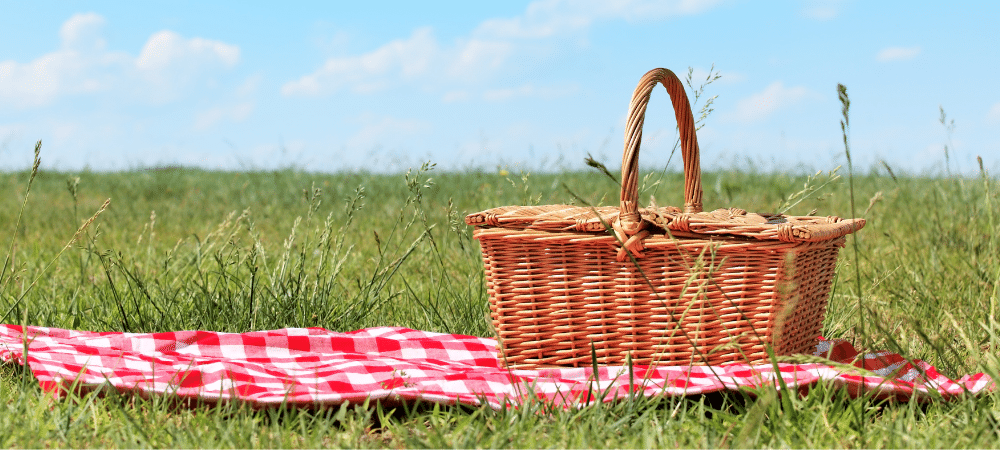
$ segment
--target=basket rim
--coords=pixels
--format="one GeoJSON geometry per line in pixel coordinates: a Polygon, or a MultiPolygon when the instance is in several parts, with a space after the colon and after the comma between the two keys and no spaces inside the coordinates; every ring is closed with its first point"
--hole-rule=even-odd
{"type": "MultiPolygon", "coordinates": [[[[780,214],[752,213],[736,208],[725,208],[706,212],[686,213],[675,207],[650,207],[638,209],[642,220],[652,227],[668,231],[690,233],[707,236],[724,235],[790,242],[815,242],[835,239],[856,232],[865,226],[866,220],[861,218],[845,219],[835,216],[796,216],[780,214]]],[[[620,214],[619,207],[587,207],[554,204],[534,206],[503,206],[466,215],[465,223],[479,228],[492,227],[560,232],[606,233],[620,214]]]]}

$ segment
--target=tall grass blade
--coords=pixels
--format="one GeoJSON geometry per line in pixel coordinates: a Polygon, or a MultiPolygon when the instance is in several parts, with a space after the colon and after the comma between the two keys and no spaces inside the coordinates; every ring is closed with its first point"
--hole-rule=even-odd
{"type": "MultiPolygon", "coordinates": [[[[842,107],[842,119],[840,123],[846,158],[848,163],[851,219],[856,218],[854,175],[854,171],[849,142],[849,115],[850,101],[846,86],[838,84],[838,97],[842,107]]],[[[863,339],[866,334],[864,327],[866,321],[861,284],[860,266],[861,262],[859,256],[858,239],[856,235],[850,237],[854,257],[853,264],[855,276],[858,310],[858,316],[855,328],[855,335],[863,339]]],[[[864,427],[865,422],[864,409],[858,407],[861,445],[865,447],[866,439],[864,427]]],[[[860,393],[859,398],[865,398],[865,383],[863,377],[860,384],[860,393]]]]}

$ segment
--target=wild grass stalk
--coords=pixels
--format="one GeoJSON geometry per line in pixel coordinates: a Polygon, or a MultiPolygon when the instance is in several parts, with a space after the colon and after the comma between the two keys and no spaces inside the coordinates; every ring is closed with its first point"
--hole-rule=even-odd
{"type": "Polygon", "coordinates": [[[4,259],[3,265],[0,269],[0,296],[5,295],[9,285],[16,276],[14,253],[15,244],[18,233],[31,190],[31,188],[37,175],[41,160],[40,157],[41,141],[39,140],[36,144],[34,151],[34,160],[26,186],[24,195],[14,225],[7,253],[4,259]]]}
{"type": "MultiPolygon", "coordinates": [[[[849,116],[850,100],[845,85],[837,84],[838,96],[841,104],[842,118],[840,123],[846,158],[848,163],[848,174],[850,201],[850,210],[852,219],[856,217],[854,180],[854,172],[849,139],[849,116]]],[[[861,279],[858,240],[856,236],[850,236],[854,260],[852,265],[854,269],[856,294],[858,305],[855,329],[855,336],[861,340],[854,343],[863,348],[867,341],[865,328],[866,318],[861,279]]],[[[866,420],[864,408],[856,408],[861,446],[866,446],[867,441],[865,431],[866,420]]],[[[863,376],[860,388],[860,398],[866,398],[866,385],[863,376]]]]}

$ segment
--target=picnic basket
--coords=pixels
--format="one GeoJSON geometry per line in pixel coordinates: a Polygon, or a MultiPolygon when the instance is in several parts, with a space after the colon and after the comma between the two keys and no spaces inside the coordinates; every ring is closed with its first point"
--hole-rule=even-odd
{"type": "Polygon", "coordinates": [[[619,207],[589,207],[565,205],[507,206],[470,214],[466,218],[481,246],[492,321],[498,337],[499,360],[508,368],[585,367],[599,365],[715,365],[732,362],[760,362],[768,359],[768,347],[776,355],[811,353],[819,335],[839,251],[847,235],[864,227],[864,219],[748,213],[735,207],[703,213],[700,162],[693,116],[681,81],[668,69],[654,69],[643,76],[631,99],[625,134],[619,207]],[[679,130],[685,181],[685,207],[638,207],[638,157],[645,111],[655,84],[663,84],[671,99],[679,130]]]}

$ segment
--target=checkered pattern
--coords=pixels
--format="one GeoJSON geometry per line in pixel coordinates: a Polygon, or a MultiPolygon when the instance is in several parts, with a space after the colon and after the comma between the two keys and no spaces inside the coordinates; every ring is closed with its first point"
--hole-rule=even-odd
{"type": "MultiPolygon", "coordinates": [[[[871,371],[866,374],[838,364],[781,364],[777,366],[736,364],[713,367],[634,367],[630,375],[628,367],[600,367],[595,378],[591,369],[503,370],[495,354],[496,340],[385,327],[340,333],[317,328],[296,328],[238,334],[194,331],[145,334],[85,332],[39,327],[0,326],[0,359],[28,365],[44,390],[59,396],[71,389],[85,391],[110,386],[122,392],[168,395],[190,400],[219,401],[240,400],[260,407],[283,404],[314,406],[379,399],[491,405],[496,408],[537,398],[568,406],[591,402],[599,395],[606,401],[635,395],[687,395],[779,383],[779,376],[789,388],[804,388],[823,379],[845,387],[855,396],[861,388],[899,399],[949,397],[993,389],[993,381],[985,374],[968,375],[958,380],[950,380],[922,361],[908,361],[897,354],[883,353],[866,354],[856,363],[871,371]]],[[[816,353],[843,363],[850,363],[858,354],[848,342],[820,340],[816,353]]]]}

